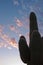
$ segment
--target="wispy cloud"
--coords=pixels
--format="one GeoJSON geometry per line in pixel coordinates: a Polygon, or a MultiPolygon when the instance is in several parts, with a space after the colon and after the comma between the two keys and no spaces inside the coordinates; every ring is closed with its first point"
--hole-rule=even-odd
{"type": "Polygon", "coordinates": [[[3,25],[0,25],[0,32],[2,32],[4,27],[3,25]]]}
{"type": "Polygon", "coordinates": [[[13,48],[9,46],[7,48],[10,50],[13,48]]]}
{"type": "Polygon", "coordinates": [[[30,8],[30,11],[34,11],[34,10],[33,6],[28,7],[30,8]]]}
{"type": "Polygon", "coordinates": [[[9,25],[9,29],[13,32],[16,32],[14,33],[19,34],[21,32],[17,29],[18,28],[13,25],[9,25]]]}
{"type": "Polygon", "coordinates": [[[28,30],[29,30],[29,17],[26,16],[28,15],[22,17],[23,22],[23,26],[22,27],[28,30]]]}
{"type": "Polygon", "coordinates": [[[10,43],[13,47],[18,48],[18,45],[15,39],[16,38],[11,38],[10,43]]]}
{"type": "Polygon", "coordinates": [[[18,6],[19,4],[18,0],[15,0],[13,1],[14,5],[18,6]]]}
{"type": "Polygon", "coordinates": [[[27,9],[25,4],[24,1],[25,0],[21,0],[21,5],[23,10],[26,10],[27,9]]]}
{"type": "Polygon", "coordinates": [[[10,25],[9,27],[11,31],[15,31],[17,29],[13,26],[15,25],[10,25]]]}
{"type": "Polygon", "coordinates": [[[4,42],[3,45],[4,48],[7,48],[9,45],[4,42]]]}
{"type": "Polygon", "coordinates": [[[18,19],[16,19],[16,23],[18,27],[22,27],[23,25],[23,23],[18,19]]]}
{"type": "Polygon", "coordinates": [[[2,48],[4,44],[3,42],[0,42],[0,48],[2,48]]]}
{"type": "Polygon", "coordinates": [[[23,35],[21,34],[19,34],[19,37],[23,35]]]}
{"type": "Polygon", "coordinates": [[[0,48],[4,48],[3,47],[8,49],[11,50],[13,48],[8,44],[7,44],[4,42],[0,42],[0,48]]]}
{"type": "Polygon", "coordinates": [[[29,30],[29,18],[25,18],[25,25],[24,25],[27,30],[29,30]]]}
{"type": "MultiPolygon", "coordinates": [[[[3,34],[1,32],[0,37],[1,38],[7,43],[9,44],[7,46],[7,44],[3,44],[5,48],[6,46],[8,48],[9,45],[10,45],[15,48],[19,48],[18,47],[17,43],[15,39],[11,39],[7,36],[9,35],[3,34]]],[[[2,46],[1,44],[0,47],[2,46]]]]}
{"type": "Polygon", "coordinates": [[[0,48],[4,47],[5,48],[9,47],[8,46],[8,44],[6,44],[6,43],[2,41],[1,43],[0,41],[0,48]]]}
{"type": "Polygon", "coordinates": [[[26,16],[22,16],[22,18],[20,19],[16,17],[14,17],[14,22],[17,24],[15,25],[19,27],[19,28],[23,27],[21,28],[29,29],[29,18],[27,16],[26,14],[26,16]],[[21,21],[21,19],[22,19],[22,20],[21,21]]]}
{"type": "Polygon", "coordinates": [[[5,41],[9,43],[10,40],[8,36],[5,34],[0,33],[0,37],[5,40],[5,41]]]}

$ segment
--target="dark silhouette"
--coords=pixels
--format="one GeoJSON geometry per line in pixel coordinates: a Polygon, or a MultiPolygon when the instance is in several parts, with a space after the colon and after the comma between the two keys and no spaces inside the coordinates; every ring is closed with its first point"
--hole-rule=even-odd
{"type": "Polygon", "coordinates": [[[31,12],[30,15],[30,38],[32,33],[35,29],[36,30],[38,31],[38,28],[36,16],[34,12],[31,12]]]}
{"type": "Polygon", "coordinates": [[[26,40],[24,36],[21,36],[19,42],[19,46],[20,56],[22,60],[24,63],[28,63],[30,60],[30,49],[28,48],[26,40]]]}
{"type": "Polygon", "coordinates": [[[23,62],[27,64],[28,65],[43,65],[43,42],[42,44],[43,40],[43,36],[41,39],[41,36],[38,30],[38,28],[36,16],[34,12],[31,12],[30,15],[30,43],[28,48],[26,40],[24,36],[21,36],[19,42],[19,48],[20,56],[23,62]]]}

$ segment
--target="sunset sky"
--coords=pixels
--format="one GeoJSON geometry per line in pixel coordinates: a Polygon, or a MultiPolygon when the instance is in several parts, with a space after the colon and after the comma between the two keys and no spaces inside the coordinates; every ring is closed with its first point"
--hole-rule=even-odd
{"type": "Polygon", "coordinates": [[[36,13],[38,24],[39,31],[42,37],[43,35],[43,0],[0,0],[0,65],[24,65],[24,64],[21,60],[19,55],[18,42],[21,35],[24,35],[27,41],[28,46],[29,44],[29,16],[31,11],[32,13],[32,11],[36,13]]]}

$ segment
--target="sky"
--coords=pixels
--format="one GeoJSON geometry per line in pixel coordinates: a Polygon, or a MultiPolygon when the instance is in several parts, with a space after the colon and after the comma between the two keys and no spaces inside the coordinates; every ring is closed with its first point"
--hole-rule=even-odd
{"type": "Polygon", "coordinates": [[[19,43],[18,44],[21,35],[24,35],[26,39],[27,43],[28,46],[29,44],[29,18],[30,12],[35,12],[37,17],[37,20],[39,31],[42,37],[43,35],[43,0],[0,0],[0,65],[26,65],[21,61],[20,57],[18,45],[19,43]]]}

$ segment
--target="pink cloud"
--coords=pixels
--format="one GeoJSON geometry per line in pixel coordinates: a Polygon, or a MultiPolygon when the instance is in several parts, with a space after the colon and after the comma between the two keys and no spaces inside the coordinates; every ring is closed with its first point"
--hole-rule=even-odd
{"type": "Polygon", "coordinates": [[[0,48],[2,48],[4,44],[5,43],[0,42],[0,48]]]}
{"type": "Polygon", "coordinates": [[[4,43],[6,42],[0,42],[0,48],[5,47],[6,49],[7,45],[7,44],[4,43]]]}
{"type": "Polygon", "coordinates": [[[3,47],[8,49],[11,50],[12,48],[12,47],[8,45],[10,44],[6,44],[5,42],[0,42],[0,48],[2,48],[3,47]]]}
{"type": "Polygon", "coordinates": [[[19,27],[23,26],[23,24],[18,18],[16,21],[17,26],[19,27]]]}
{"type": "Polygon", "coordinates": [[[0,25],[0,32],[2,32],[4,27],[3,25],[0,25]]]}
{"type": "MultiPolygon", "coordinates": [[[[3,44],[4,47],[8,47],[10,45],[15,48],[19,48],[18,47],[17,43],[15,39],[10,39],[8,35],[4,34],[1,33],[0,36],[4,41],[8,43],[8,46],[7,44],[3,44]]],[[[1,44],[0,47],[2,46],[1,44]]]]}
{"type": "Polygon", "coordinates": [[[9,29],[17,34],[19,34],[20,30],[19,32],[18,28],[13,25],[11,25],[10,24],[9,29]]]}
{"type": "Polygon", "coordinates": [[[15,22],[18,27],[22,27],[29,30],[29,18],[26,16],[22,16],[22,21],[16,17],[14,19],[15,22]]]}
{"type": "Polygon", "coordinates": [[[18,48],[18,45],[15,39],[16,38],[11,38],[10,42],[12,46],[18,48]]]}
{"type": "Polygon", "coordinates": [[[0,37],[6,41],[8,44],[10,40],[9,37],[5,34],[3,34],[1,33],[0,37]]]}
{"type": "Polygon", "coordinates": [[[23,27],[28,30],[29,30],[29,18],[27,16],[23,16],[23,27]]]}
{"type": "Polygon", "coordinates": [[[12,25],[10,25],[9,29],[10,27],[10,31],[11,29],[13,31],[17,29],[12,25]]]}

